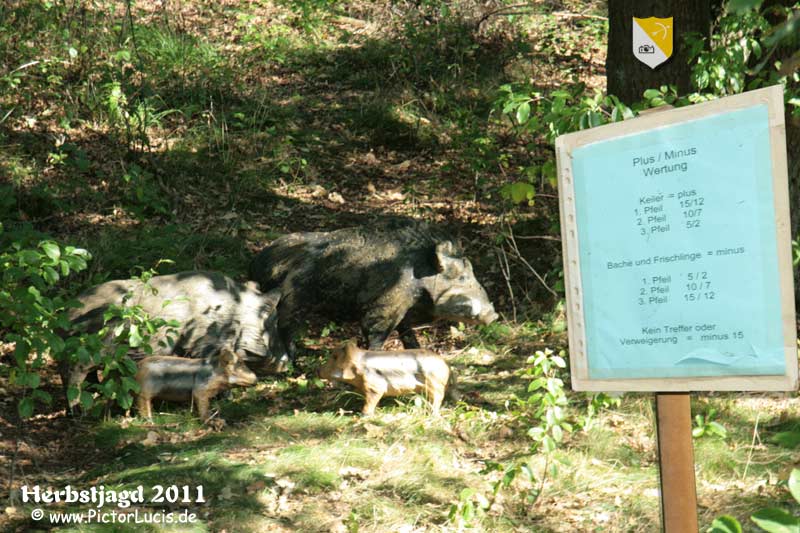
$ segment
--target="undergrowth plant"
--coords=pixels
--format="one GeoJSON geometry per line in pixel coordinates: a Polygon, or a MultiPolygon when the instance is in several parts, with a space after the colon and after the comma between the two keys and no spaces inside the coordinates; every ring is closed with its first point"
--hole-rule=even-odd
{"type": "Polygon", "coordinates": [[[549,348],[536,352],[527,359],[526,366],[519,373],[529,380],[526,397],[513,396],[511,412],[515,419],[529,428],[527,434],[532,440],[526,457],[509,463],[487,462],[481,473],[503,472],[500,479],[492,483],[488,495],[472,488],[466,488],[461,491],[458,501],[450,505],[449,520],[461,527],[469,526],[483,517],[501,491],[509,489],[517,478],[523,479],[525,488],[520,495],[523,506],[534,505],[541,494],[547,475],[557,475],[556,463],[550,460],[551,455],[563,441],[565,432],[573,432],[573,424],[568,420],[567,409],[569,403],[561,373],[567,366],[563,350],[557,354],[549,348]],[[546,458],[544,470],[538,473],[531,459],[538,453],[543,453],[546,458]]]}
{"type": "MultiPolygon", "coordinates": [[[[787,533],[800,531],[800,516],[790,513],[783,509],[775,507],[769,507],[756,512],[749,518],[761,530],[770,533],[787,533]]],[[[730,515],[723,515],[714,520],[706,533],[743,533],[743,528],[740,522],[734,517],[730,515]]],[[[793,469],[787,482],[787,487],[795,503],[800,504],[800,469],[793,469]]]]}
{"type": "Polygon", "coordinates": [[[14,344],[13,365],[6,367],[10,384],[19,389],[18,412],[21,418],[28,418],[33,414],[36,402],[51,405],[52,396],[43,389],[41,377],[48,355],[57,361],[63,359],[67,353],[78,348],[83,343],[81,339],[64,339],[59,333],[69,327],[67,312],[74,304],[59,287],[59,283],[75,273],[85,270],[91,255],[84,249],[61,244],[29,230],[6,231],[0,222],[0,272],[0,327],[4,342],[14,344]]]}
{"type": "MultiPolygon", "coordinates": [[[[85,410],[110,399],[126,410],[132,403],[131,392],[139,389],[132,377],[136,372],[136,365],[129,355],[132,350],[140,350],[145,354],[152,353],[151,338],[161,327],[174,328],[178,323],[148,316],[139,306],[112,306],[104,313],[104,326],[97,332],[72,331],[69,315],[70,310],[81,305],[71,297],[70,283],[75,274],[85,270],[92,255],[87,250],[59,243],[41,234],[24,227],[7,231],[0,222],[0,332],[3,342],[14,345],[12,364],[1,368],[18,392],[17,410],[21,419],[32,417],[37,403],[52,404],[52,396],[44,388],[43,378],[48,360],[53,360],[61,368],[67,368],[78,363],[99,365],[104,377],[102,383],[68,388],[66,392],[68,401],[78,400],[85,410]]],[[[146,288],[152,271],[141,276],[146,288]]]]}
{"type": "MultiPolygon", "coordinates": [[[[123,298],[122,305],[111,305],[103,313],[103,327],[96,333],[90,336],[92,350],[80,349],[68,355],[70,364],[90,364],[98,366],[102,370],[103,380],[99,383],[85,383],[67,390],[68,401],[79,399],[82,408],[98,415],[104,407],[107,413],[109,406],[113,403],[126,410],[132,406],[133,400],[132,392],[139,392],[139,387],[133,376],[137,373],[137,365],[131,355],[147,356],[154,352],[153,337],[164,327],[164,336],[157,344],[165,348],[174,343],[175,330],[180,324],[176,321],[152,316],[145,312],[139,304],[130,304],[133,293],[129,292],[123,298]]],[[[141,290],[154,292],[157,290],[149,285],[149,280],[157,273],[151,268],[134,278],[142,282],[141,290]]],[[[173,302],[165,300],[164,307],[173,302]]]]}
{"type": "Polygon", "coordinates": [[[692,436],[695,438],[699,438],[705,436],[715,436],[725,439],[727,436],[727,430],[722,424],[715,420],[717,412],[715,408],[711,408],[704,414],[699,413],[695,415],[694,424],[692,431],[692,436]]]}

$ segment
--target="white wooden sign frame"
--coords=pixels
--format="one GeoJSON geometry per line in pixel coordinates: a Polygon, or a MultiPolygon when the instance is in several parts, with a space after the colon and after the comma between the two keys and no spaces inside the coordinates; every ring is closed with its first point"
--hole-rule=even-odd
{"type": "Polygon", "coordinates": [[[781,86],[774,86],[712,101],[641,116],[635,119],[560,136],[556,141],[559,196],[572,382],[574,390],[599,391],[647,391],[678,392],[723,390],[738,391],[783,391],[796,390],[798,385],[798,358],[794,298],[788,192],[788,177],[785,132],[783,91],[781,86]],[[713,377],[641,378],[602,379],[590,378],[582,290],[579,237],[572,167],[572,150],[587,144],[640,133],[650,130],[763,104],[768,106],[770,144],[778,258],[781,315],[786,368],[786,375],[736,375],[713,377]]]}

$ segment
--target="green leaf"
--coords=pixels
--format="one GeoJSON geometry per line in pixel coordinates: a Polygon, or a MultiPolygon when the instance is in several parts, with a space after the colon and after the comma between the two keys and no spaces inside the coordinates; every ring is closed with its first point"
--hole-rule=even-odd
{"type": "Polygon", "coordinates": [[[474,517],[474,504],[470,501],[466,501],[463,506],[462,515],[463,520],[468,523],[471,522],[474,517]]]}
{"type": "Polygon", "coordinates": [[[516,182],[511,185],[511,198],[514,203],[519,204],[527,200],[529,201],[533,199],[535,195],[535,188],[531,184],[523,182],[516,182]]]}
{"type": "Polygon", "coordinates": [[[61,256],[60,247],[55,243],[50,241],[47,241],[40,243],[40,246],[48,257],[55,261],[59,260],[61,256]]]}
{"type": "Polygon", "coordinates": [[[39,264],[40,260],[40,254],[33,250],[26,249],[19,252],[19,256],[20,262],[24,265],[35,266],[39,264]]]}
{"type": "Polygon", "coordinates": [[[516,117],[518,123],[523,124],[527,121],[530,115],[530,106],[529,102],[524,102],[517,108],[516,117]]]}
{"type": "MultiPolygon", "coordinates": [[[[126,356],[126,357],[122,359],[121,363],[123,367],[130,375],[134,375],[137,371],[137,367],[136,362],[131,359],[131,358],[126,356]]],[[[138,388],[134,390],[138,392],[138,388]]],[[[137,386],[138,387],[138,383],[137,386]]]]}
{"type": "Polygon", "coordinates": [[[528,435],[535,440],[540,440],[544,434],[544,429],[540,427],[536,427],[530,428],[528,431],[528,435]]]}
{"type": "Polygon", "coordinates": [[[86,348],[81,346],[76,350],[76,354],[78,362],[83,363],[88,363],[92,360],[91,355],[86,348]]]}
{"type": "Polygon", "coordinates": [[[55,285],[58,281],[60,277],[57,271],[50,266],[45,266],[43,269],[43,276],[46,282],[50,285],[55,285]]]}
{"type": "Polygon", "coordinates": [[[29,387],[34,389],[39,387],[41,381],[40,377],[37,373],[33,372],[29,372],[25,374],[25,384],[29,387]]]}
{"type": "Polygon", "coordinates": [[[794,499],[800,504],[800,469],[794,468],[791,473],[787,485],[794,499]]]}
{"type": "Polygon", "coordinates": [[[764,530],[770,533],[797,533],[800,527],[800,521],[796,518],[782,509],[774,508],[768,508],[759,511],[751,516],[751,520],[764,530]]]}
{"type": "Polygon", "coordinates": [[[122,408],[126,410],[130,408],[133,402],[133,397],[129,393],[125,392],[118,396],[117,402],[122,408]]]}
{"type": "Polygon", "coordinates": [[[704,89],[708,86],[710,79],[709,75],[707,70],[703,70],[696,76],[695,83],[700,90],[704,89]]]}
{"type": "Polygon", "coordinates": [[[527,389],[527,392],[532,392],[539,389],[544,387],[546,384],[546,380],[543,378],[539,378],[530,382],[527,389]]]}
{"type": "Polygon", "coordinates": [[[502,481],[503,486],[508,487],[513,481],[516,477],[519,471],[515,468],[510,468],[505,471],[502,481]]]}
{"type": "Polygon", "coordinates": [[[30,417],[33,413],[34,406],[34,402],[32,398],[26,397],[21,400],[18,405],[18,412],[20,417],[24,419],[30,417]]]}
{"type": "Polygon", "coordinates": [[[33,286],[29,286],[27,292],[32,295],[35,299],[38,302],[41,298],[41,294],[37,288],[33,286]]]}
{"type": "Polygon", "coordinates": [[[25,367],[25,363],[30,352],[30,345],[27,339],[20,339],[16,341],[15,352],[15,357],[19,367],[25,367]]]}
{"type": "Polygon", "coordinates": [[[108,379],[98,386],[104,396],[108,398],[113,398],[119,390],[119,384],[114,380],[108,379]]]}
{"type": "Polygon", "coordinates": [[[697,427],[692,430],[692,435],[694,438],[698,438],[702,436],[705,432],[705,427],[697,427]]]}
{"type": "Polygon", "coordinates": [[[84,410],[88,410],[92,406],[93,402],[93,398],[92,394],[87,391],[80,391],[80,404],[84,410]]]}
{"type": "Polygon", "coordinates": [[[636,117],[635,116],[633,112],[629,107],[622,104],[619,104],[623,107],[622,108],[623,119],[626,120],[636,117]]]}
{"type": "Polygon", "coordinates": [[[661,92],[659,90],[655,89],[648,89],[644,91],[644,98],[649,100],[650,99],[656,98],[661,96],[661,92]]]}
{"type": "Polygon", "coordinates": [[[764,0],[730,0],[727,7],[728,11],[733,13],[740,14],[758,7],[764,0]]]}
{"type": "Polygon", "coordinates": [[[68,403],[72,404],[78,397],[80,393],[80,389],[76,388],[78,387],[71,386],[67,389],[66,395],[68,403]]]}
{"type": "Polygon", "coordinates": [[[65,343],[63,339],[57,335],[51,333],[47,335],[47,340],[51,351],[55,354],[60,354],[65,348],[65,343]]]}
{"type": "Polygon", "coordinates": [[[131,347],[136,348],[141,346],[143,342],[143,339],[140,333],[137,325],[131,324],[129,331],[129,343],[131,347]]]}
{"type": "Polygon", "coordinates": [[[721,437],[725,438],[727,435],[727,431],[725,427],[721,424],[713,421],[709,423],[709,428],[716,434],[721,437]]]}
{"type": "Polygon", "coordinates": [[[71,268],[76,271],[81,271],[87,268],[87,262],[83,257],[79,256],[68,256],[67,259],[71,268]]]}
{"type": "Polygon", "coordinates": [[[38,400],[48,405],[52,404],[52,396],[48,392],[39,389],[31,390],[31,397],[36,400],[38,400]]]}
{"type": "Polygon", "coordinates": [[[729,515],[724,515],[715,519],[712,523],[708,533],[742,533],[742,528],[737,519],[729,515]]]}
{"type": "Polygon", "coordinates": [[[760,59],[762,55],[762,49],[760,44],[757,40],[753,39],[751,44],[753,55],[757,58],[755,59],[760,59]]]}
{"type": "Polygon", "coordinates": [[[121,380],[123,390],[128,391],[132,390],[137,393],[140,391],[140,386],[136,380],[126,376],[123,376],[121,380]]]}

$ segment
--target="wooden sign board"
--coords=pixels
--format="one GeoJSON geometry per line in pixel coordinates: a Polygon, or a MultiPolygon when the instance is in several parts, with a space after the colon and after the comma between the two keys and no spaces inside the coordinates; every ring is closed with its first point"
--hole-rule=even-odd
{"type": "Polygon", "coordinates": [[[783,95],[781,86],[776,86],[561,136],[556,142],[572,382],[574,390],[660,391],[763,390],[796,390],[798,375],[783,95]]]}

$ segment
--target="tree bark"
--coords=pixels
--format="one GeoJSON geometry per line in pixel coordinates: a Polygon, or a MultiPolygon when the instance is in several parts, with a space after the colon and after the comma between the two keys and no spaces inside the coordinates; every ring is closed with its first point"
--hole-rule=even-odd
{"type": "MultiPolygon", "coordinates": [[[[795,211],[800,204],[800,117],[791,116],[792,107],[787,106],[785,110],[786,126],[786,142],[788,165],[788,173],[791,235],[793,240],[800,239],[800,216],[795,211]]],[[[793,55],[800,47],[800,36],[795,34],[793,38],[789,38],[782,43],[774,53],[772,61],[779,60],[783,63],[793,55]]],[[[760,9],[767,14],[766,17],[770,24],[774,25],[782,23],[786,20],[783,15],[779,16],[769,9],[776,6],[790,7],[794,4],[794,0],[767,0],[761,5],[760,9]]],[[[800,264],[794,267],[795,297],[795,306],[800,315],[800,264]]],[[[772,68],[768,66],[764,68],[772,68]]]]}
{"type": "Polygon", "coordinates": [[[687,33],[696,32],[707,38],[710,34],[711,22],[710,0],[609,0],[609,33],[606,69],[608,94],[615,95],[628,104],[641,100],[644,90],[671,84],[676,85],[681,95],[691,91],[690,75],[691,69],[688,63],[687,48],[683,43],[687,33]],[[653,69],[641,62],[633,55],[632,36],[632,17],[647,18],[652,16],[662,18],[673,17],[673,54],[668,60],[653,69]]]}
{"type": "MultiPolygon", "coordinates": [[[[796,239],[800,238],[800,217],[796,210],[800,203],[800,118],[792,117],[787,108],[786,115],[786,137],[788,168],[789,197],[790,207],[790,222],[792,239],[796,239]]],[[[795,297],[795,306],[796,310],[800,310],[800,265],[796,265],[794,269],[795,297]]]]}

